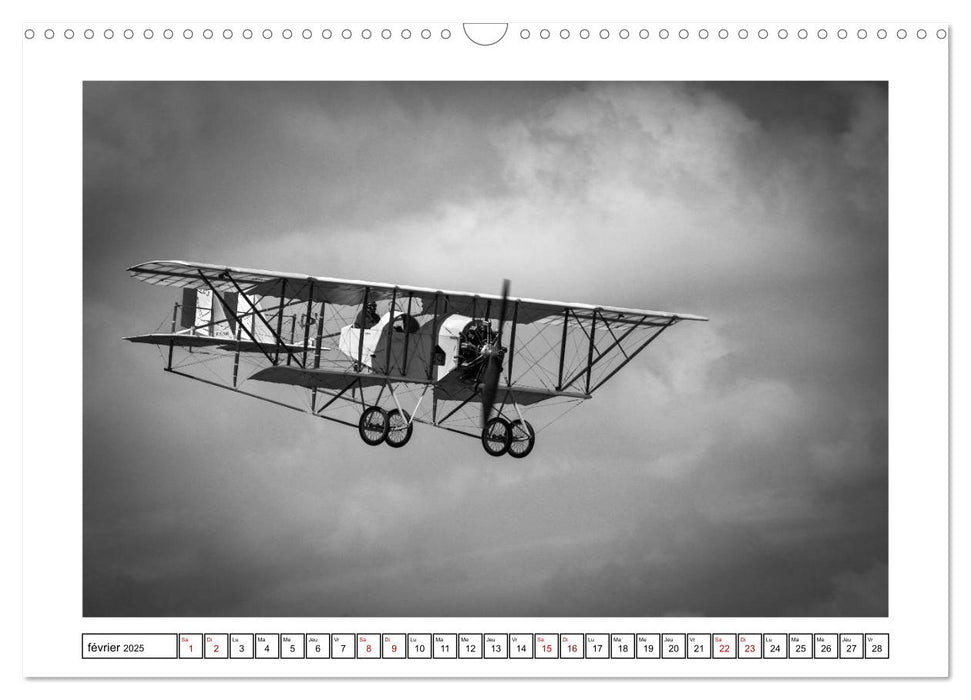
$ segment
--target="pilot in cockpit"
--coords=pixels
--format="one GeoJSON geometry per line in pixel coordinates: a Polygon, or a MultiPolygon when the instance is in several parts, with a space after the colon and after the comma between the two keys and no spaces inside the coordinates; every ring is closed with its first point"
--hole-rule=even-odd
{"type": "Polygon", "coordinates": [[[377,313],[377,303],[373,301],[369,301],[366,306],[362,308],[358,315],[354,325],[355,328],[361,328],[368,329],[372,328],[379,322],[380,318],[377,313]]]}
{"type": "Polygon", "coordinates": [[[414,317],[404,313],[400,313],[395,316],[393,327],[394,333],[416,333],[419,329],[419,323],[414,317]]]}

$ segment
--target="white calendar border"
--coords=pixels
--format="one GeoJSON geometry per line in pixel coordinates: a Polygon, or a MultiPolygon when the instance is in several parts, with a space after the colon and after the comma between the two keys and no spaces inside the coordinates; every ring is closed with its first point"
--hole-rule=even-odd
{"type": "MultiPolygon", "coordinates": [[[[444,629],[486,632],[536,631],[617,633],[779,631],[891,633],[891,661],[748,661],[742,664],[710,660],[450,660],[233,660],[230,673],[242,676],[625,676],[802,676],[945,675],[947,671],[948,614],[947,253],[947,40],[895,40],[838,43],[809,39],[775,53],[753,41],[606,44],[580,51],[577,41],[542,43],[504,40],[491,49],[475,46],[456,31],[462,24],[454,22],[449,47],[403,51],[400,43],[349,41],[340,47],[340,62],[323,61],[319,41],[304,45],[269,42],[256,51],[240,42],[221,48],[217,66],[199,41],[168,50],[138,39],[125,46],[97,41],[88,46],[38,38],[24,44],[24,279],[42,279],[50,265],[63,271],[61,287],[30,286],[31,308],[61,308],[66,333],[77,338],[74,349],[30,347],[24,356],[24,651],[25,675],[226,676],[227,664],[121,660],[81,661],[79,638],[82,632],[317,632],[436,633],[444,629]],[[789,619],[474,618],[390,619],[209,618],[81,619],[81,410],[80,79],[140,80],[163,79],[429,79],[704,80],[890,79],[890,340],[890,618],[789,619]],[[46,404],[57,396],[60,413],[74,419],[52,419],[46,404]],[[49,366],[64,368],[68,386],[45,374],[49,366]]],[[[24,338],[46,336],[45,319],[24,313],[24,338]]],[[[943,24],[844,23],[857,26],[938,30],[943,24]]],[[[720,23],[708,26],[778,29],[776,23],[720,23]]],[[[789,29],[840,26],[807,22],[784,24],[789,29]]],[[[37,28],[68,26],[42,21],[37,28]]],[[[150,25],[133,23],[137,32],[150,25]]]]}

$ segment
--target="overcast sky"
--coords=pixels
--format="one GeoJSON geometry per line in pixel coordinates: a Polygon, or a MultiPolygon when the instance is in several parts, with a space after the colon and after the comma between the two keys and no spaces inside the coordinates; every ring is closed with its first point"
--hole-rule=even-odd
{"type": "Polygon", "coordinates": [[[887,609],[887,89],[885,83],[559,84],[245,84],[86,83],[84,97],[84,615],[617,615],[886,615],[887,609]],[[154,330],[169,314],[179,292],[133,282],[125,267],[145,260],[169,258],[494,293],[508,276],[517,295],[703,314],[712,322],[674,327],[585,404],[545,431],[527,460],[492,459],[472,440],[420,425],[406,449],[367,448],[354,431],[166,374],[153,347],[125,343],[121,337],[154,330]]]}

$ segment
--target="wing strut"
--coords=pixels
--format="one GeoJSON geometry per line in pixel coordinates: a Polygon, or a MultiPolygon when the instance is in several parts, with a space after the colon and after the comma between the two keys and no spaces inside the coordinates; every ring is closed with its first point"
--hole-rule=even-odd
{"type": "Polygon", "coordinates": [[[367,327],[368,311],[368,304],[370,292],[370,287],[365,287],[360,318],[359,329],[358,347],[357,368],[359,371],[363,366],[362,362],[363,356],[363,347],[365,332],[367,327]]]}
{"type": "MultiPolygon", "coordinates": [[[[351,382],[342,389],[328,401],[319,409],[316,410],[316,414],[320,415],[322,412],[336,401],[345,393],[359,382],[359,377],[355,377],[351,382]]],[[[362,395],[363,393],[363,386],[362,388],[362,395]]]]}
{"type": "Polygon", "coordinates": [[[209,385],[282,407],[295,411],[303,413],[308,413],[313,416],[352,427],[357,427],[357,424],[327,415],[315,414],[303,408],[282,402],[237,388],[232,387],[207,379],[174,369],[166,369],[162,370],[209,385]]]}
{"type": "MultiPolygon", "coordinates": [[[[289,360],[303,367],[304,366],[293,353],[281,337],[259,311],[248,295],[227,270],[219,276],[228,280],[233,284],[239,294],[244,298],[256,317],[260,319],[272,335],[276,343],[276,358],[272,357],[264,349],[263,345],[244,324],[244,328],[251,339],[256,344],[271,363],[275,365],[279,364],[279,351],[281,347],[286,351],[289,360]]],[[[222,304],[223,300],[212,283],[200,269],[198,273],[217,298],[222,304]]],[[[283,299],[281,295],[281,305],[279,311],[281,324],[283,311],[283,299]]],[[[242,323],[242,319],[234,312],[233,317],[238,323],[242,323]]]]}
{"type": "Polygon", "coordinates": [[[516,329],[519,306],[519,301],[514,301],[512,322],[507,369],[507,386],[512,387],[512,379],[513,361],[515,353],[516,329]]]}
{"type": "MultiPolygon", "coordinates": [[[[276,364],[274,358],[264,349],[263,345],[246,326],[236,312],[231,312],[232,316],[243,329],[264,355],[272,364],[276,364]]],[[[228,308],[225,304],[223,298],[215,288],[205,274],[200,269],[197,274],[209,288],[220,303],[224,305],[224,308],[228,308]]],[[[248,303],[248,296],[246,298],[248,303]]]]}
{"type": "MultiPolygon", "coordinates": [[[[621,351],[623,352],[622,342],[633,332],[644,325],[648,319],[647,315],[633,325],[618,338],[613,332],[606,320],[601,315],[601,320],[614,338],[614,342],[604,351],[597,351],[599,355],[595,358],[590,357],[590,361],[589,366],[580,370],[567,381],[557,388],[561,390],[565,387],[570,386],[578,379],[584,375],[604,357],[608,355],[614,348],[620,346],[621,351]]],[[[592,393],[588,385],[587,393],[592,393]]],[[[671,323],[660,326],[663,328],[671,323]]]]}
{"type": "Polygon", "coordinates": [[[564,307],[563,326],[563,330],[560,348],[558,379],[556,387],[557,391],[563,390],[563,382],[564,364],[566,352],[566,346],[568,329],[568,325],[570,309],[568,307],[564,307]]]}
{"type": "Polygon", "coordinates": [[[392,296],[389,311],[389,319],[387,324],[388,332],[386,343],[385,371],[386,375],[391,373],[391,357],[392,341],[394,329],[396,299],[397,293],[397,287],[392,292],[392,296]]]}
{"type": "Polygon", "coordinates": [[[309,344],[310,329],[312,324],[312,315],[313,299],[314,283],[311,279],[309,288],[308,301],[304,321],[304,334],[302,360],[302,366],[306,367],[309,344]]]}
{"type": "MultiPolygon", "coordinates": [[[[274,364],[278,364],[279,360],[280,346],[286,346],[282,340],[282,332],[283,314],[286,304],[286,279],[281,279],[281,285],[280,304],[277,316],[277,327],[275,335],[277,342],[275,353],[275,359],[274,364]]],[[[287,364],[289,365],[293,354],[288,352],[287,364]]]]}
{"type": "Polygon", "coordinates": [[[601,386],[618,372],[648,346],[665,330],[677,322],[677,318],[671,318],[668,322],[660,326],[656,332],[646,341],[625,359],[620,365],[615,368],[594,386],[590,391],[591,393],[601,386]]]}
{"type": "Polygon", "coordinates": [[[585,391],[589,395],[593,362],[593,353],[595,349],[595,337],[597,317],[595,313],[592,316],[590,336],[589,340],[588,359],[588,365],[586,369],[586,378],[585,391]]]}
{"type": "Polygon", "coordinates": [[[473,389],[470,393],[468,397],[452,410],[440,419],[434,419],[434,425],[438,425],[445,422],[453,415],[466,405],[479,393],[473,389]]]}
{"type": "MultiPolygon", "coordinates": [[[[402,364],[399,368],[400,373],[403,375],[407,374],[408,360],[409,340],[412,333],[405,333],[404,338],[404,343],[402,364]]],[[[412,309],[413,294],[409,292],[408,301],[406,312],[407,319],[405,323],[410,322],[412,309]]],[[[390,366],[386,369],[390,374],[390,366]]]]}

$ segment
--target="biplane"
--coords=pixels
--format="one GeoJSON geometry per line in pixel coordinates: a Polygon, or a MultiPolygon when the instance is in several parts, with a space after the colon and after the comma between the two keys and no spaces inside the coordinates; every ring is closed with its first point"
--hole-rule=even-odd
{"type": "Polygon", "coordinates": [[[670,327],[682,321],[707,321],[704,316],[511,297],[506,279],[500,296],[293,274],[179,261],[152,261],[128,268],[134,278],[153,285],[181,288],[181,297],[154,333],[127,337],[127,341],[157,345],[166,371],[358,429],[364,443],[402,448],[409,442],[416,422],[478,439],[488,455],[524,458],[533,450],[538,432],[592,395],[670,327]]]}

